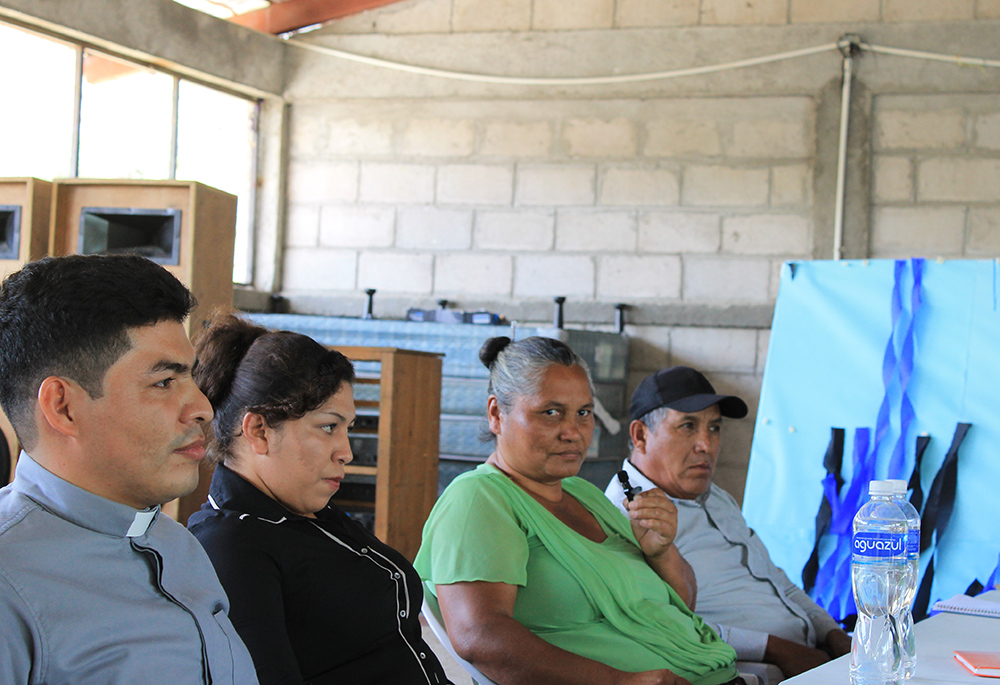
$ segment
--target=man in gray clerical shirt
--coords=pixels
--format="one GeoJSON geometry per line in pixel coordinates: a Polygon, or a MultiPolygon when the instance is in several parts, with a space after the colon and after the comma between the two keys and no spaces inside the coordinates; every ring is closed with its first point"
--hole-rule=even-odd
{"type": "Polygon", "coordinates": [[[79,683],[256,684],[253,662],[227,617],[228,602],[205,552],[186,529],[160,512],[160,505],[195,489],[203,453],[204,431],[213,411],[190,377],[195,355],[182,323],[195,303],[189,291],[163,268],[140,256],[52,257],[28,264],[0,285],[0,402],[23,447],[12,484],[0,490],[0,682],[5,685],[79,683]]]}
{"type": "MultiPolygon", "coordinates": [[[[645,378],[634,391],[630,407],[631,454],[622,467],[636,490],[662,489],[673,501],[677,509],[677,531],[673,543],[695,572],[698,590],[694,610],[718,629],[724,640],[736,649],[739,660],[775,664],[787,678],[850,650],[850,640],[836,622],[773,564],[763,543],[746,524],[734,499],[712,482],[720,441],[722,417],[744,418],[749,410],[739,397],[718,395],[708,380],[695,369],[679,366],[661,370],[645,378]]],[[[604,492],[627,515],[623,486],[616,477],[604,492]]]]}

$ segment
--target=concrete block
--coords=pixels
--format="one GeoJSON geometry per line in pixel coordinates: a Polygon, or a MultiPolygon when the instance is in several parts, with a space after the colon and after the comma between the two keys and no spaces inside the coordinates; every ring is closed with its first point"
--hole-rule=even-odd
{"type": "Polygon", "coordinates": [[[643,253],[670,253],[677,254],[717,252],[721,244],[720,217],[716,214],[681,212],[653,212],[640,212],[638,219],[638,252],[643,253]]]}
{"type": "Polygon", "coordinates": [[[531,18],[531,0],[454,0],[452,22],[453,30],[457,32],[474,31],[524,31],[530,28],[531,18]]]}
{"type": "Polygon", "coordinates": [[[781,276],[784,269],[789,268],[783,258],[770,259],[770,266],[769,297],[772,301],[777,299],[781,281],[781,276]]]}
{"type": "Polygon", "coordinates": [[[808,164],[792,164],[772,167],[770,206],[775,207],[800,207],[810,205],[812,197],[812,175],[808,164]]]}
{"type": "Polygon", "coordinates": [[[388,247],[393,244],[394,234],[395,212],[392,208],[344,206],[324,206],[321,211],[320,220],[320,245],[326,247],[354,247],[359,248],[388,247]]]}
{"type": "Polygon", "coordinates": [[[721,138],[718,124],[710,120],[672,118],[651,120],[647,124],[647,138],[643,151],[644,155],[652,157],[674,157],[692,155],[716,155],[721,153],[721,138]]]}
{"type": "Polygon", "coordinates": [[[643,205],[650,206],[673,206],[678,204],[680,191],[678,174],[671,169],[651,168],[610,167],[603,171],[599,200],[602,205],[627,206],[643,205]]]}
{"type": "Polygon", "coordinates": [[[324,30],[332,33],[343,34],[362,34],[373,33],[375,30],[375,26],[377,11],[370,10],[361,12],[329,22],[325,25],[324,30]]]}
{"type": "Polygon", "coordinates": [[[314,247],[318,245],[320,208],[315,206],[301,206],[293,205],[288,208],[287,223],[287,230],[284,243],[289,247],[314,247]]]}
{"type": "Polygon", "coordinates": [[[534,0],[532,27],[537,30],[588,29],[611,28],[613,24],[614,12],[614,0],[534,0]]]}
{"type": "Polygon", "coordinates": [[[874,196],[877,202],[912,202],[914,193],[913,172],[911,160],[905,157],[890,157],[879,155],[875,157],[874,184],[874,196]]]}
{"type": "Polygon", "coordinates": [[[923,111],[897,110],[885,110],[876,112],[876,149],[952,149],[965,145],[965,118],[963,112],[955,110],[923,111]]]}
{"type": "Polygon", "coordinates": [[[883,21],[888,22],[940,21],[973,19],[975,14],[975,0],[922,0],[915,2],[911,0],[883,0],[883,21]]]}
{"type": "Polygon", "coordinates": [[[555,213],[550,211],[487,211],[476,211],[474,231],[474,245],[476,249],[491,250],[531,251],[536,252],[552,250],[554,241],[555,213]]]}
{"type": "Polygon", "coordinates": [[[396,239],[396,247],[409,249],[464,250],[471,247],[472,219],[473,214],[471,210],[452,210],[435,207],[412,207],[400,209],[396,239]]]}
{"type": "Polygon", "coordinates": [[[337,155],[384,155],[392,153],[392,146],[393,126],[391,121],[347,119],[340,119],[329,122],[327,129],[325,150],[329,153],[337,155]]]}
{"type": "Polygon", "coordinates": [[[360,177],[360,200],[366,202],[431,203],[434,199],[435,168],[429,165],[382,163],[362,163],[360,177]]]}
{"type": "Polygon", "coordinates": [[[444,33],[450,31],[451,9],[451,0],[422,0],[416,3],[401,3],[395,6],[380,9],[376,14],[376,32],[394,34],[435,33],[444,33]]]}
{"type": "Polygon", "coordinates": [[[433,255],[411,252],[381,252],[365,251],[360,254],[358,262],[358,288],[375,288],[381,291],[422,294],[429,294],[432,290],[433,255]]]}
{"type": "Polygon", "coordinates": [[[626,330],[629,336],[629,365],[630,369],[647,373],[669,366],[670,330],[669,326],[627,325],[626,330]]]}
{"type": "Polygon", "coordinates": [[[513,167],[497,165],[455,164],[439,166],[437,174],[437,202],[445,204],[495,205],[511,205],[513,197],[513,182],[514,176],[513,167]]]}
{"type": "Polygon", "coordinates": [[[976,10],[976,15],[978,19],[1000,19],[1000,0],[978,0],[976,10]]]}
{"type": "Polygon", "coordinates": [[[597,299],[630,302],[639,299],[678,300],[681,294],[681,259],[676,256],[607,256],[598,258],[597,299]]]}
{"type": "Polygon", "coordinates": [[[285,250],[282,290],[291,291],[321,291],[354,290],[357,286],[356,281],[358,252],[350,250],[319,249],[312,248],[293,248],[285,250]]]}
{"type": "Polygon", "coordinates": [[[808,218],[798,215],[787,215],[766,214],[729,217],[723,218],[722,233],[722,251],[735,254],[762,255],[807,256],[811,248],[811,223],[808,218]]]}
{"type": "Polygon", "coordinates": [[[472,120],[466,119],[461,120],[438,118],[429,119],[413,119],[409,121],[402,134],[400,148],[401,153],[406,155],[436,157],[466,157],[472,154],[474,147],[474,128],[472,120]]]}
{"type": "Polygon", "coordinates": [[[518,297],[538,297],[563,296],[589,299],[593,297],[595,272],[593,258],[583,256],[548,255],[528,255],[515,257],[514,272],[514,295],[518,297]]]}
{"type": "Polygon", "coordinates": [[[992,113],[978,116],[975,121],[975,142],[977,147],[995,150],[1000,150],[1000,114],[992,113]]]}
{"type": "Polygon", "coordinates": [[[290,162],[288,174],[288,198],[290,203],[316,203],[354,201],[358,194],[359,175],[358,164],[349,162],[310,161],[300,160],[290,162]]]}
{"type": "MultiPolygon", "coordinates": [[[[712,372],[707,376],[718,394],[726,394],[738,396],[745,401],[748,406],[749,412],[747,418],[739,420],[734,419],[723,422],[723,440],[725,440],[726,426],[733,427],[739,425],[749,424],[749,430],[752,435],[753,423],[759,402],[762,380],[761,374],[753,373],[712,372]]],[[[749,452],[744,457],[749,458],[749,452]]]]}
{"type": "Polygon", "coordinates": [[[595,196],[595,170],[592,165],[572,164],[559,165],[555,164],[546,165],[518,165],[516,179],[515,204],[520,205],[543,205],[550,206],[573,205],[593,205],[595,196]]]}
{"type": "Polygon", "coordinates": [[[671,364],[691,366],[708,375],[721,372],[752,374],[755,370],[757,346],[756,330],[752,329],[689,327],[678,327],[673,329],[671,336],[671,364]]]}
{"type": "Polygon", "coordinates": [[[689,26],[697,25],[699,20],[698,4],[687,0],[618,0],[615,25],[621,28],[642,27],[689,26]]]}
{"type": "Polygon", "coordinates": [[[684,171],[681,204],[692,206],[727,206],[742,207],[765,206],[769,197],[769,169],[732,167],[719,165],[691,165],[684,171]]]}
{"type": "Polygon", "coordinates": [[[684,256],[683,300],[687,302],[726,303],[739,302],[767,303],[771,298],[769,288],[771,264],[769,259],[750,258],[700,257],[684,256]]]}
{"type": "Polygon", "coordinates": [[[783,24],[787,22],[787,0],[702,0],[700,11],[700,23],[704,25],[740,25],[783,24]]]}
{"type": "Polygon", "coordinates": [[[321,108],[304,105],[294,110],[289,122],[289,149],[292,158],[307,158],[316,154],[319,141],[323,141],[325,136],[325,119],[321,108]]]}
{"type": "Polygon", "coordinates": [[[813,149],[811,130],[805,120],[799,119],[770,118],[772,119],[752,119],[734,122],[733,131],[733,139],[726,149],[728,156],[762,158],[804,158],[810,156],[813,149]]]}
{"type": "Polygon", "coordinates": [[[957,256],[962,254],[966,209],[962,207],[935,207],[924,206],[911,208],[882,207],[875,210],[872,237],[872,256],[890,258],[920,256],[930,257],[943,256],[957,256]]]}
{"type": "Polygon", "coordinates": [[[523,158],[546,157],[550,152],[553,140],[552,125],[548,122],[520,122],[492,121],[486,123],[484,136],[479,152],[485,156],[499,156],[523,158]]]}
{"type": "Polygon", "coordinates": [[[936,158],[918,163],[918,186],[917,201],[985,202],[996,203],[1000,186],[1000,159],[966,159],[936,158]]]}
{"type": "Polygon", "coordinates": [[[988,256],[995,257],[1000,256],[1000,208],[973,208],[969,210],[968,223],[968,233],[965,254],[969,256],[988,256]]]}
{"type": "Polygon", "coordinates": [[[770,330],[758,330],[758,346],[756,368],[756,374],[762,376],[765,370],[766,366],[767,353],[770,339],[770,330]]]}
{"type": "Polygon", "coordinates": [[[635,126],[631,121],[623,118],[617,118],[609,121],[593,119],[570,119],[563,124],[562,136],[570,155],[581,157],[616,158],[624,157],[628,158],[636,156],[637,140],[635,126]]]}
{"type": "Polygon", "coordinates": [[[607,211],[559,210],[556,217],[556,249],[560,251],[577,252],[583,251],[594,252],[635,252],[637,232],[635,214],[631,211],[607,211]]]}
{"type": "Polygon", "coordinates": [[[840,0],[833,2],[826,0],[790,0],[789,9],[791,23],[822,23],[845,22],[878,22],[880,18],[880,0],[840,0]]]}
{"type": "Polygon", "coordinates": [[[452,255],[441,255],[436,258],[434,288],[434,293],[440,295],[457,293],[463,297],[474,296],[488,296],[509,297],[512,289],[513,269],[513,258],[509,256],[474,254],[456,254],[452,255]]]}

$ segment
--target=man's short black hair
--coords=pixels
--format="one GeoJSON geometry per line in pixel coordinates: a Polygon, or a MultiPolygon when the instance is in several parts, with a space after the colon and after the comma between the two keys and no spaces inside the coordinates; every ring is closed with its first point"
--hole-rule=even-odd
{"type": "Polygon", "coordinates": [[[109,367],[132,347],[128,329],[169,321],[182,322],[195,306],[194,296],[172,274],[152,261],[136,255],[74,255],[65,257],[49,257],[27,264],[19,271],[7,277],[0,286],[0,405],[11,422],[22,445],[31,448],[35,440],[34,408],[39,386],[49,375],[72,379],[95,398],[102,396],[104,375],[109,367]]]}

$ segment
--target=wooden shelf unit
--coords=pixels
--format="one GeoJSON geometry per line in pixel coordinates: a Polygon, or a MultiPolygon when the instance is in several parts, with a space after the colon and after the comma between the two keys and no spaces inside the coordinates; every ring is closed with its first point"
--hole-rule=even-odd
{"type": "Polygon", "coordinates": [[[442,354],[389,347],[360,347],[334,346],[352,361],[379,362],[378,439],[376,466],[358,466],[347,464],[347,474],[375,476],[376,482],[374,507],[376,536],[412,561],[420,545],[423,525],[437,498],[442,354]]]}

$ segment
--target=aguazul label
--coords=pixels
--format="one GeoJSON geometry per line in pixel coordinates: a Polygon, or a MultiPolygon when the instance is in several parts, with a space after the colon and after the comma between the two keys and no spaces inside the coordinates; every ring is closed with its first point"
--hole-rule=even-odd
{"type": "Polygon", "coordinates": [[[852,540],[853,553],[860,556],[886,558],[906,556],[907,547],[907,533],[896,533],[863,531],[854,533],[852,540]]]}

